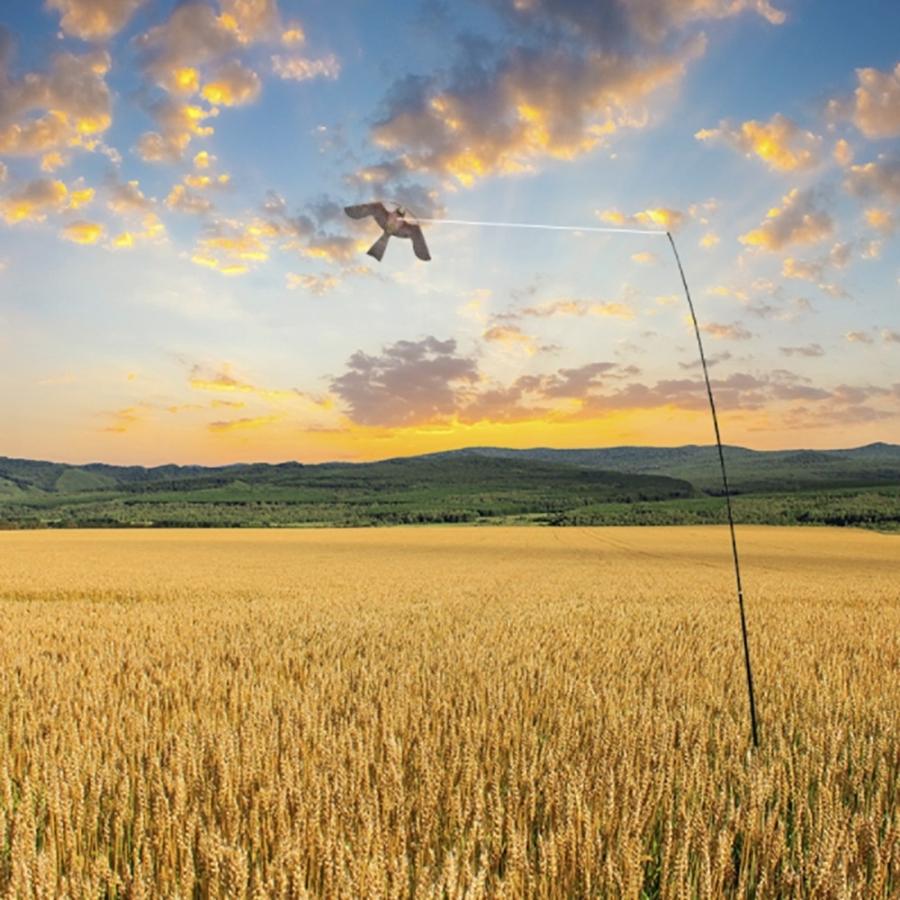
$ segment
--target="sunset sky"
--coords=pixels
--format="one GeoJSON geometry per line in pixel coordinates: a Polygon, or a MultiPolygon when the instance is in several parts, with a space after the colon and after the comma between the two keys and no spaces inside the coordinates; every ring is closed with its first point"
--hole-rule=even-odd
{"type": "Polygon", "coordinates": [[[878,440],[900,442],[900,4],[891,0],[398,0],[389,3],[252,0],[46,0],[0,6],[0,456],[138,464],[381,458],[471,445],[542,446],[709,443],[713,438],[696,350],[673,259],[664,237],[425,224],[433,262],[416,261],[409,243],[394,239],[380,265],[364,253],[380,232],[372,221],[350,222],[341,207],[377,198],[402,202],[421,217],[673,230],[691,281],[727,442],[758,448],[854,446],[878,440]]]}

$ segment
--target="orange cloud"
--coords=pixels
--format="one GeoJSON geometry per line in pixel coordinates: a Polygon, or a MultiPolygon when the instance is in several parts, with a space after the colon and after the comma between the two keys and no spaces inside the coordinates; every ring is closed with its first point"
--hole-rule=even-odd
{"type": "Polygon", "coordinates": [[[244,105],[251,102],[257,98],[261,90],[261,82],[257,74],[251,70],[246,68],[236,61],[230,61],[217,70],[213,80],[204,85],[201,92],[202,97],[212,105],[231,106],[244,105]]]}
{"type": "Polygon", "coordinates": [[[212,224],[199,239],[190,259],[196,264],[212,268],[226,275],[237,275],[246,273],[253,264],[269,259],[271,241],[278,236],[278,232],[271,223],[256,219],[246,223],[235,220],[221,219],[212,224]]]}
{"type": "Polygon", "coordinates": [[[281,43],[286,46],[295,46],[305,43],[306,37],[303,29],[299,24],[293,23],[283,31],[280,37],[281,43]]]}
{"type": "Polygon", "coordinates": [[[534,306],[525,308],[517,312],[506,314],[506,318],[514,318],[518,316],[545,318],[561,316],[590,316],[613,317],[628,319],[634,318],[634,310],[627,305],[620,302],[610,301],[588,301],[568,299],[558,299],[534,306]]]}
{"type": "Polygon", "coordinates": [[[498,343],[506,347],[519,348],[529,355],[535,354],[538,350],[534,338],[526,334],[517,325],[494,325],[486,330],[483,335],[484,340],[494,343],[498,343]]]}
{"type": "Polygon", "coordinates": [[[102,414],[111,420],[109,425],[101,429],[104,432],[119,434],[128,432],[143,420],[143,408],[138,406],[131,406],[108,413],[102,414]]]}
{"type": "Polygon", "coordinates": [[[203,123],[208,119],[219,115],[218,107],[205,108],[199,105],[174,100],[167,98],[154,106],[154,115],[160,130],[147,132],[141,135],[135,148],[138,155],[145,162],[175,161],[180,159],[193,138],[210,136],[214,131],[213,127],[203,123]]]}
{"type": "Polygon", "coordinates": [[[145,197],[137,180],[131,180],[125,183],[115,182],[108,189],[108,196],[107,205],[109,209],[119,214],[142,213],[153,208],[153,202],[145,197]]]}
{"type": "Polygon", "coordinates": [[[274,389],[262,387],[236,377],[232,372],[231,366],[226,363],[216,370],[206,372],[201,366],[194,366],[189,377],[189,386],[195,390],[219,393],[230,393],[249,394],[268,401],[281,401],[285,400],[302,401],[324,409],[330,408],[332,402],[327,398],[316,398],[296,389],[274,389]]]}
{"type": "Polygon", "coordinates": [[[41,222],[45,220],[48,215],[65,209],[69,199],[69,190],[61,180],[38,179],[30,182],[20,189],[0,199],[0,213],[9,225],[25,221],[41,222]]]}
{"type": "Polygon", "coordinates": [[[790,119],[777,113],[769,122],[750,120],[736,127],[727,121],[721,122],[718,128],[701,130],[695,133],[695,139],[702,141],[722,141],[743,153],[749,158],[755,156],[774,171],[789,172],[811,168],[819,162],[821,157],[821,138],[811,132],[803,130],[790,119]]]}
{"type": "Polygon", "coordinates": [[[120,31],[127,23],[134,13],[146,0],[45,0],[45,7],[61,14],[60,27],[65,33],[87,41],[105,41],[120,31]]]}
{"type": "Polygon", "coordinates": [[[105,230],[103,224],[83,220],[79,220],[68,224],[62,229],[62,235],[65,239],[75,243],[88,245],[97,243],[103,235],[105,230]]]}
{"type": "Polygon", "coordinates": [[[646,251],[631,254],[632,261],[644,265],[654,264],[659,261],[656,254],[646,251]]]}
{"type": "Polygon", "coordinates": [[[0,73],[0,107],[3,123],[0,127],[0,154],[20,156],[46,155],[69,148],[95,149],[100,145],[99,138],[111,125],[111,95],[104,79],[111,66],[110,55],[103,51],[95,51],[79,56],[69,53],[60,53],[53,57],[49,71],[42,73],[32,72],[17,82],[0,73]]]}
{"type": "Polygon", "coordinates": [[[307,274],[287,273],[286,278],[286,286],[290,289],[302,289],[314,295],[321,295],[329,292],[333,290],[340,284],[340,280],[336,277],[332,275],[317,275],[307,274]]]}
{"type": "Polygon", "coordinates": [[[886,235],[892,234],[895,229],[895,221],[890,211],[879,208],[870,208],[865,211],[865,219],[869,227],[886,235]]]}
{"type": "Polygon", "coordinates": [[[213,432],[219,433],[238,430],[253,430],[262,428],[280,420],[283,417],[276,415],[268,415],[270,416],[246,417],[234,420],[215,421],[208,424],[208,429],[213,432]]]}
{"type": "Polygon", "coordinates": [[[199,152],[194,156],[193,161],[194,167],[199,170],[204,170],[210,168],[216,161],[216,157],[204,150],[199,152]]]}
{"type": "Polygon", "coordinates": [[[852,163],[854,156],[854,152],[852,146],[844,139],[839,139],[836,143],[833,152],[833,156],[836,162],[841,166],[846,168],[852,163]]]}
{"type": "Polygon", "coordinates": [[[166,237],[166,230],[164,224],[154,212],[147,212],[141,220],[141,230],[132,230],[121,232],[112,239],[111,246],[115,249],[130,249],[138,243],[160,241],[166,237]]]}
{"type": "Polygon", "coordinates": [[[856,70],[858,85],[851,100],[835,99],[829,105],[831,113],[839,118],[849,118],[858,129],[869,139],[879,139],[900,136],[900,62],[891,70],[883,71],[873,68],[862,68],[856,70]]]}
{"type": "Polygon", "coordinates": [[[853,195],[863,198],[876,198],[880,202],[889,201],[900,204],[900,155],[890,156],[881,154],[876,161],[860,165],[851,165],[844,187],[853,195]]]}
{"type": "Polygon", "coordinates": [[[610,55],[600,51],[582,56],[555,49],[514,49],[493,69],[479,74],[467,70],[466,80],[440,89],[424,83],[399,95],[389,107],[387,115],[375,125],[372,136],[378,147],[403,149],[406,168],[445,175],[454,182],[467,186],[492,175],[528,172],[544,159],[574,159],[594,149],[618,129],[642,127],[647,118],[644,105],[658,89],[678,82],[690,62],[704,53],[706,40],[701,36],[683,45],[672,54],[643,58],[610,55]]]}
{"type": "Polygon", "coordinates": [[[752,338],[752,333],[739,323],[726,324],[713,322],[709,322],[700,326],[700,330],[716,339],[735,340],[746,340],[752,338]]]}
{"type": "Polygon", "coordinates": [[[625,214],[617,209],[603,210],[598,210],[594,212],[601,221],[617,226],[642,227],[661,230],[675,231],[684,223],[686,216],[682,211],[663,207],[645,209],[632,214],[625,214]]]}
{"type": "Polygon", "coordinates": [[[782,198],[782,206],[770,209],[765,220],[760,227],[740,236],[741,243],[769,251],[777,251],[795,244],[809,244],[818,242],[831,234],[833,230],[833,221],[828,213],[817,208],[815,193],[810,190],[801,191],[795,188],[782,198]]]}
{"type": "Polygon", "coordinates": [[[213,208],[212,201],[191,190],[183,184],[174,184],[165,200],[165,204],[169,209],[192,214],[205,214],[213,208]]]}

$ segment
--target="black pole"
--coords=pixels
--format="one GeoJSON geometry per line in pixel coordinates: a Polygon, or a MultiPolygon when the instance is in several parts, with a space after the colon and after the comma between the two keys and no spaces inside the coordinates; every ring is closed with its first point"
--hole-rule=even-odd
{"type": "Polygon", "coordinates": [[[667,231],[666,235],[670,243],[681,278],[689,308],[698,347],[714,428],[726,503],[727,517],[729,526],[733,558],[747,681],[752,738],[754,747],[759,747],[756,711],[748,637],[744,607],[743,595],[730,492],[727,477],[718,419],[699,327],[685,274],[672,234],[667,231]]]}

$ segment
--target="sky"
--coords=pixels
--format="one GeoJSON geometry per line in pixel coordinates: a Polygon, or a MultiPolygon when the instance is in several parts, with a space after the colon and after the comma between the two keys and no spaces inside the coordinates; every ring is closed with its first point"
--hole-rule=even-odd
{"type": "Polygon", "coordinates": [[[47,0],[0,6],[0,456],[132,464],[364,460],[478,445],[584,447],[710,443],[713,435],[694,335],[665,230],[675,236],[694,296],[726,443],[758,448],[843,447],[900,439],[900,52],[900,4],[887,0],[399,0],[390,3],[253,0],[47,0]],[[409,242],[393,238],[381,264],[364,252],[380,233],[373,220],[350,221],[342,207],[375,199],[401,203],[422,220],[550,224],[573,230],[500,228],[422,221],[433,261],[417,261],[409,242]],[[608,235],[588,230],[605,227],[649,232],[608,235]]]}

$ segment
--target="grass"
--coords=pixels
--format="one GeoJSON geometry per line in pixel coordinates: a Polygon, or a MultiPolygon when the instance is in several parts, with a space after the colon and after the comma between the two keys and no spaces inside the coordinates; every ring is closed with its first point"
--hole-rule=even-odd
{"type": "Polygon", "coordinates": [[[740,533],[762,732],[761,750],[751,753],[727,533],[720,528],[570,528],[350,530],[9,532],[0,535],[0,652],[7,674],[0,683],[0,894],[5,896],[388,897],[892,897],[900,890],[900,739],[894,686],[900,673],[900,602],[896,589],[896,538],[858,531],[743,527],[740,533]]]}

